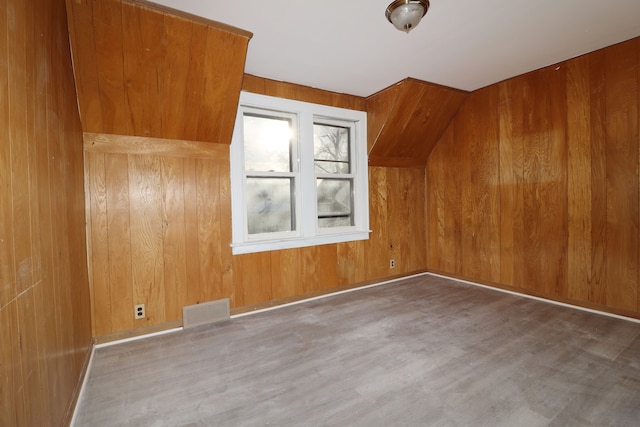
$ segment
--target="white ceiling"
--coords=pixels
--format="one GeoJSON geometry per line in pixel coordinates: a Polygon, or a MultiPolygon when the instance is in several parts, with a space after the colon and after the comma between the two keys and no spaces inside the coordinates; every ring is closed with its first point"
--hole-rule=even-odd
{"type": "Polygon", "coordinates": [[[254,34],[249,44],[245,72],[255,75],[360,96],[368,96],[407,77],[471,91],[499,81],[617,43],[640,35],[640,0],[431,0],[431,8],[418,27],[408,34],[397,30],[386,20],[384,11],[391,0],[163,0],[154,2],[247,30],[254,34]]]}

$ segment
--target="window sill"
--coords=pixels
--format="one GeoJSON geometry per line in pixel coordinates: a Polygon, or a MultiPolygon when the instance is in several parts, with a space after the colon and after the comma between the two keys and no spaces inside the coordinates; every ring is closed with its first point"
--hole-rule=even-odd
{"type": "Polygon", "coordinates": [[[287,239],[270,240],[266,241],[239,243],[235,244],[231,244],[233,255],[288,249],[314,246],[328,244],[340,243],[352,241],[368,240],[371,230],[366,231],[358,231],[336,234],[324,234],[306,238],[302,237],[287,239]]]}

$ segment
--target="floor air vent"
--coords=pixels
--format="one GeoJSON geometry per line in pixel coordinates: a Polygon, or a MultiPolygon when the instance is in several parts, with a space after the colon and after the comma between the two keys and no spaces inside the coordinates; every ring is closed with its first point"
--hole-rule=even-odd
{"type": "Polygon", "coordinates": [[[208,324],[216,323],[229,320],[230,316],[230,310],[229,299],[222,299],[214,301],[183,307],[183,327],[186,329],[203,325],[208,324]]]}

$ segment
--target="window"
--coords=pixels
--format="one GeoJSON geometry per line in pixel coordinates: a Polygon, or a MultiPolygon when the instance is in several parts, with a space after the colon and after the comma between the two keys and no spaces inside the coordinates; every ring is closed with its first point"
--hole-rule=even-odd
{"type": "Polygon", "coordinates": [[[367,239],[369,231],[367,159],[366,152],[366,113],[362,112],[242,92],[231,147],[231,169],[233,253],[237,254],[367,239]]]}

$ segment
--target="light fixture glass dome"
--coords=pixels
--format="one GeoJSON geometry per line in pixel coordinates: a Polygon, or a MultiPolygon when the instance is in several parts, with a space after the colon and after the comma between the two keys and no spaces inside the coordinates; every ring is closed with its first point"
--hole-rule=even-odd
{"type": "Polygon", "coordinates": [[[407,33],[417,26],[422,18],[426,13],[429,7],[429,0],[396,0],[387,7],[385,15],[390,22],[399,30],[407,32],[407,33]]]}

